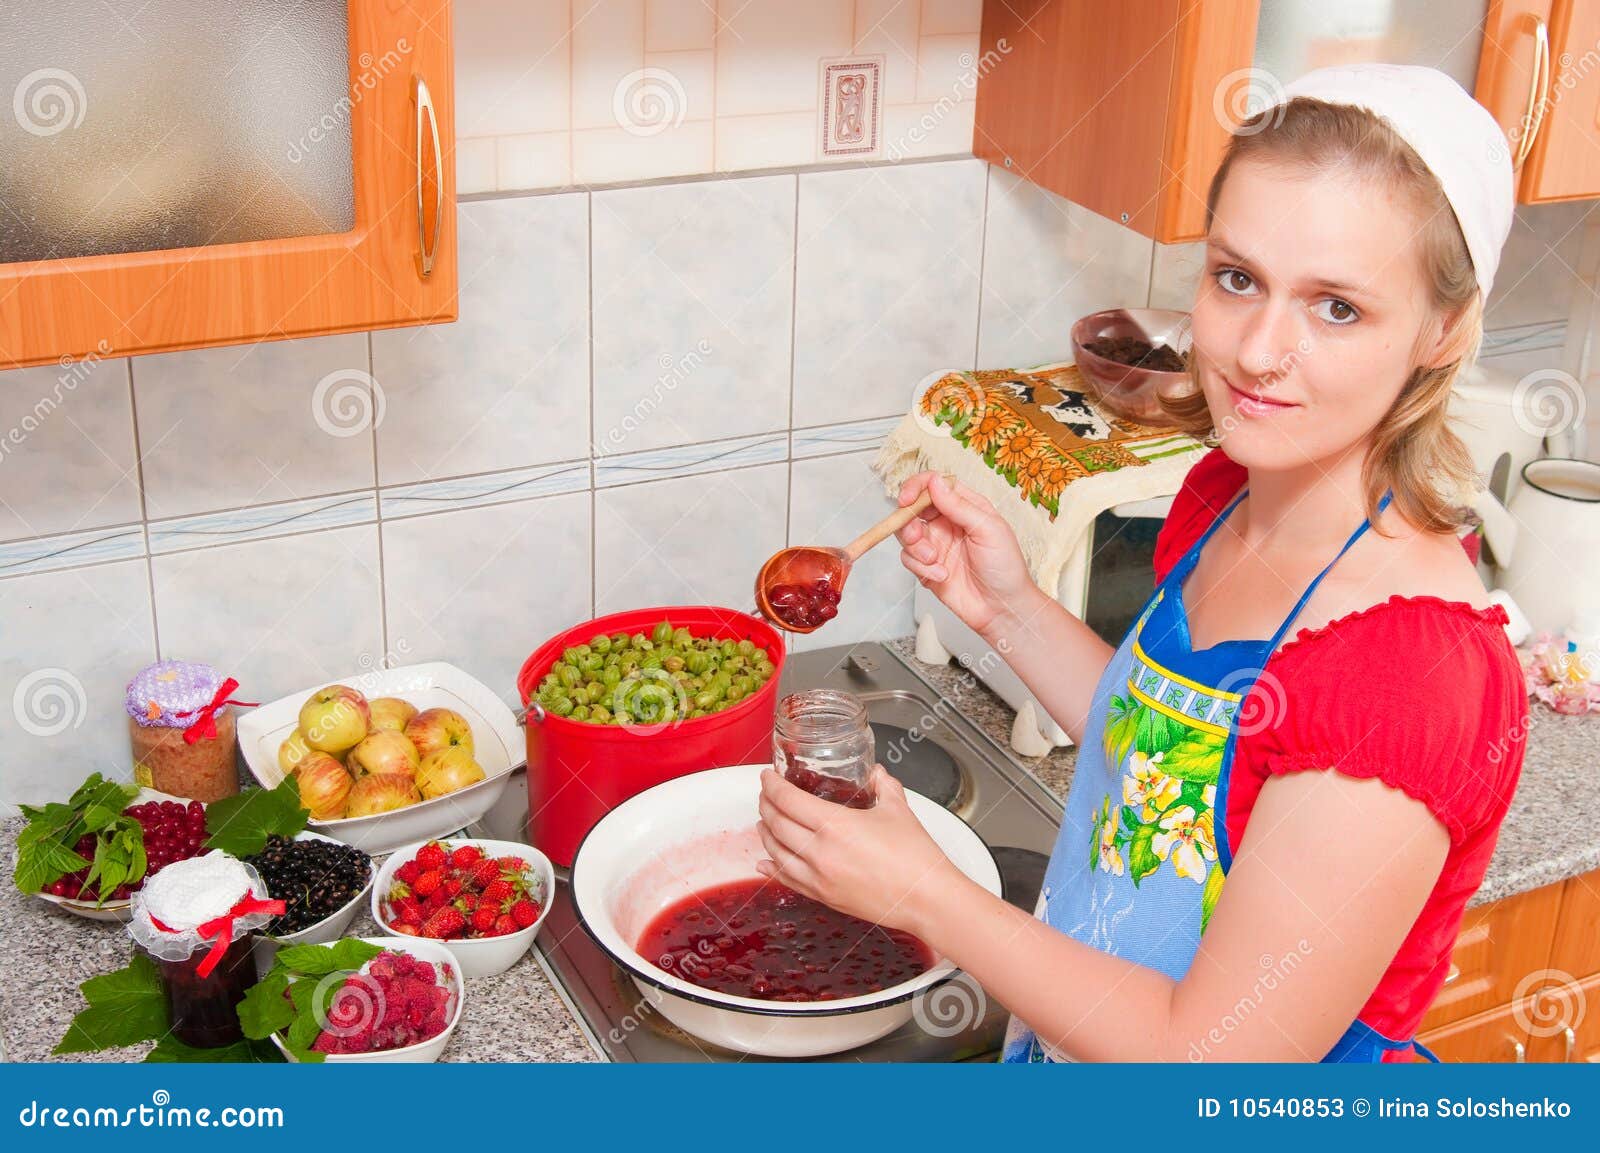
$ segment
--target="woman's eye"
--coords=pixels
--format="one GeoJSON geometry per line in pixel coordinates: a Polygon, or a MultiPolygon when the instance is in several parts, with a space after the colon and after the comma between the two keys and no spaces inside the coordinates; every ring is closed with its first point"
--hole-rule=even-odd
{"type": "Polygon", "coordinates": [[[1227,268],[1219,271],[1214,275],[1220,287],[1225,291],[1234,295],[1248,295],[1254,287],[1253,279],[1246,273],[1236,268],[1227,268]]]}
{"type": "Polygon", "coordinates": [[[1344,300],[1336,298],[1331,298],[1317,303],[1314,309],[1315,314],[1320,318],[1329,323],[1337,325],[1343,325],[1351,323],[1357,319],[1358,315],[1354,307],[1344,300]]]}

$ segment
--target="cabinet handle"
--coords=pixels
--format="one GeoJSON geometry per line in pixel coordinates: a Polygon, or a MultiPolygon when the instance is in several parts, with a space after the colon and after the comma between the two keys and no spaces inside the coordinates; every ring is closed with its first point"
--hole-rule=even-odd
{"type": "Polygon", "coordinates": [[[1447,987],[1457,981],[1461,975],[1461,971],[1458,965],[1452,962],[1449,966],[1446,978],[1444,980],[1443,987],[1447,987]]]}
{"type": "Polygon", "coordinates": [[[1562,1063],[1572,1063],[1577,1047],[1577,1043],[1574,1030],[1571,1026],[1566,1026],[1563,1030],[1564,1043],[1565,1049],[1562,1063]]]}
{"type": "Polygon", "coordinates": [[[1520,1040],[1513,1037],[1508,1037],[1512,1044],[1514,1057],[1514,1063],[1526,1063],[1526,1048],[1524,1043],[1520,1040]]]}
{"type": "Polygon", "coordinates": [[[1519,143],[1513,166],[1515,170],[1520,169],[1530,153],[1543,121],[1548,103],[1547,95],[1550,82],[1550,53],[1547,25],[1542,18],[1534,17],[1534,66],[1526,110],[1521,120],[1525,127],[1523,138],[1519,143]]]}
{"type": "Polygon", "coordinates": [[[413,76],[413,97],[416,107],[416,189],[418,242],[422,277],[430,275],[433,268],[439,235],[444,225],[444,177],[441,146],[436,113],[428,86],[420,76],[413,76]],[[435,205],[433,234],[431,238],[427,235],[425,202],[424,156],[424,114],[426,114],[435,172],[435,205]]]}

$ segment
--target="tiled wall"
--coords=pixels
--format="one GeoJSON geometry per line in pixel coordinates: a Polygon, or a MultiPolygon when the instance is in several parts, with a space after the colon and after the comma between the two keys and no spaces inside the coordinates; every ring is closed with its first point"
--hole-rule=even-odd
{"type": "Polygon", "coordinates": [[[857,56],[882,56],[882,154],[893,159],[970,153],[982,0],[536,0],[470,0],[455,7],[458,190],[462,194],[612,183],[682,175],[808,165],[821,160],[818,108],[821,60],[857,56]]]}
{"type": "MultiPolygon", "coordinates": [[[[843,542],[890,506],[866,465],[922,375],[937,368],[1031,364],[1063,356],[1071,321],[1100,306],[1188,302],[1197,249],[1166,248],[972,159],[481,200],[460,206],[461,320],[453,324],[0,373],[0,803],[54,797],[95,767],[122,770],[127,749],[119,696],[132,671],[155,656],[207,659],[239,677],[250,699],[264,700],[388,662],[450,659],[511,697],[519,662],[550,633],[599,612],[680,601],[748,606],[758,562],[786,542],[843,542]]],[[[1496,351],[1516,370],[1559,362],[1565,317],[1575,295],[1580,204],[1524,212],[1492,307],[1496,351]]],[[[911,581],[888,546],[863,561],[840,619],[813,640],[824,644],[909,632],[911,581]]]]}

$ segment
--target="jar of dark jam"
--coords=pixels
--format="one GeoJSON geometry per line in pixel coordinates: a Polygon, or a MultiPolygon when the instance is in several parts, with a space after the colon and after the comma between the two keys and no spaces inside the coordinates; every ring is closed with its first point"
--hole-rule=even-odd
{"type": "Polygon", "coordinates": [[[868,781],[875,759],[874,737],[862,702],[852,694],[830,690],[810,690],[784,697],[777,705],[773,738],[773,764],[787,780],[810,793],[847,807],[863,809],[875,806],[876,798],[868,781]]]}
{"type": "Polygon", "coordinates": [[[199,967],[207,953],[201,949],[185,960],[173,961],[152,957],[159,974],[174,1036],[187,1045],[197,1048],[220,1048],[244,1039],[236,1009],[257,978],[250,933],[240,936],[229,945],[221,960],[208,976],[199,976],[199,967]]]}

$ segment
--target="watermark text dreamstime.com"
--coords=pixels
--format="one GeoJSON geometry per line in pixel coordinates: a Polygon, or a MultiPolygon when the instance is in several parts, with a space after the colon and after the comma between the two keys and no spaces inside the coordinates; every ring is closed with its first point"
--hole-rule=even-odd
{"type": "Polygon", "coordinates": [[[639,399],[631,410],[619,421],[597,439],[594,450],[598,455],[606,455],[620,450],[632,434],[640,429],[661,406],[667,397],[688,380],[714,351],[709,341],[701,338],[690,351],[675,358],[669,353],[663,353],[660,358],[661,371],[649,393],[639,399]]]}
{"type": "Polygon", "coordinates": [[[309,126],[298,139],[289,144],[286,154],[292,164],[300,164],[314,147],[334,134],[348,121],[353,111],[387,74],[399,66],[403,58],[411,53],[413,47],[405,37],[399,37],[394,46],[376,58],[369,52],[362,53],[359,59],[361,71],[352,81],[347,94],[309,126]]]}
{"type": "Polygon", "coordinates": [[[884,155],[891,161],[901,161],[917,146],[927,139],[958,107],[975,97],[979,81],[991,72],[1012,50],[1012,46],[1005,37],[997,39],[996,45],[974,60],[972,53],[963,53],[959,60],[961,72],[946,92],[896,139],[888,142],[884,155]]]}
{"type": "Polygon", "coordinates": [[[1284,985],[1291,974],[1315,951],[1309,941],[1301,938],[1290,951],[1277,958],[1264,954],[1259,961],[1261,971],[1250,987],[1220,1019],[1199,1039],[1189,1044],[1188,1059],[1192,1064],[1204,1061],[1266,1003],[1268,997],[1284,985]]]}
{"type": "Polygon", "coordinates": [[[282,1128],[286,1125],[282,1106],[226,1106],[215,1110],[208,1107],[191,1108],[171,1105],[171,1094],[163,1088],[152,1093],[150,1102],[121,1108],[108,1106],[54,1105],[33,1100],[19,1110],[17,1121],[23,1128],[66,1129],[101,1128],[105,1129],[150,1128],[182,1129],[193,1128],[282,1128]]]}
{"type": "Polygon", "coordinates": [[[64,355],[58,363],[61,369],[50,392],[38,398],[30,410],[15,424],[0,435],[0,462],[23,445],[31,434],[39,429],[64,402],[93,372],[95,365],[111,353],[111,347],[107,341],[100,340],[96,349],[78,360],[64,355]]]}

